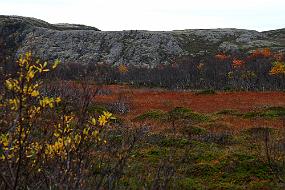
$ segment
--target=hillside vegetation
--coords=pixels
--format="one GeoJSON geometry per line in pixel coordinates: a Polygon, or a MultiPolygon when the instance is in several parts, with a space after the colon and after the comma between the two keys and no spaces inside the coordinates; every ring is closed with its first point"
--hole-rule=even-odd
{"type": "Polygon", "coordinates": [[[152,190],[181,189],[264,189],[281,190],[285,188],[285,37],[284,29],[261,32],[237,29],[188,30],[163,32],[145,31],[124,31],[108,32],[92,27],[74,24],[51,24],[37,19],[15,16],[0,16],[0,190],[45,189],[67,189],[71,190],[84,189],[148,189],[152,190]]]}
{"type": "Polygon", "coordinates": [[[256,93],[258,100],[256,105],[252,100],[253,94],[246,96],[247,91],[235,98],[236,93],[228,94],[212,91],[203,91],[194,93],[166,91],[155,89],[130,89],[98,86],[83,80],[75,81],[50,80],[46,75],[58,68],[59,60],[51,63],[41,61],[33,58],[31,53],[27,53],[17,59],[15,72],[4,76],[0,99],[0,189],[7,189],[168,189],[284,189],[285,181],[284,116],[285,118],[284,92],[266,93],[256,93]],[[219,106],[224,109],[216,112],[212,109],[219,106]],[[232,122],[236,120],[239,126],[243,121],[244,127],[239,127],[232,122]],[[233,102],[227,100],[232,95],[233,102]],[[275,97],[268,100],[268,95],[275,97]],[[221,102],[221,98],[225,104],[216,104],[221,102]],[[150,110],[151,105],[154,109],[150,110]]]}

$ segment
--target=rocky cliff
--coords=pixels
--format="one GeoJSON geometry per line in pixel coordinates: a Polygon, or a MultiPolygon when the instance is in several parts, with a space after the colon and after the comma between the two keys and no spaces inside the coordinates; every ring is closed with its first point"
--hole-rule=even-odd
{"type": "Polygon", "coordinates": [[[154,67],[159,64],[165,64],[169,63],[174,59],[180,56],[187,55],[198,56],[196,55],[212,54],[218,51],[230,52],[247,51],[258,48],[268,47],[277,51],[285,51],[285,29],[261,32],[251,30],[235,29],[208,29],[165,31],[100,31],[98,28],[81,25],[69,24],[51,24],[38,19],[15,16],[0,16],[0,47],[3,49],[2,54],[11,54],[16,55],[25,51],[31,50],[41,58],[51,60],[58,58],[64,63],[93,64],[99,63],[118,64],[130,64],[140,66],[154,67]]]}

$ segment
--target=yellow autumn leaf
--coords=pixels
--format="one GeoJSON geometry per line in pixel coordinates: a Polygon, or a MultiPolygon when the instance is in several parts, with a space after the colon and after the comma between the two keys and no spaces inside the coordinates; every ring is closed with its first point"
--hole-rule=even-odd
{"type": "Polygon", "coordinates": [[[95,118],[91,118],[90,123],[95,126],[96,124],[96,119],[95,118]]]}
{"type": "Polygon", "coordinates": [[[107,119],[105,115],[101,115],[100,117],[99,115],[98,121],[100,126],[104,126],[107,122],[107,119]]]}
{"type": "Polygon", "coordinates": [[[35,97],[39,96],[39,91],[35,90],[31,93],[32,98],[33,97],[35,97]]]}

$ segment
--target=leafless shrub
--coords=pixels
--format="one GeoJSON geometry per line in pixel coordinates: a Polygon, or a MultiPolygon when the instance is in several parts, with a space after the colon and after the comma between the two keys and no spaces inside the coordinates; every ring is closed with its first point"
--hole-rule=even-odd
{"type": "Polygon", "coordinates": [[[273,134],[272,130],[269,129],[271,128],[265,128],[262,133],[263,137],[263,141],[264,153],[268,164],[271,170],[277,181],[283,183],[281,184],[285,185],[285,126],[284,124],[282,129],[280,129],[280,133],[281,135],[276,136],[276,134],[273,134]]]}
{"type": "Polygon", "coordinates": [[[125,92],[123,92],[119,93],[118,97],[116,101],[107,105],[108,109],[109,110],[113,113],[121,114],[125,114],[129,112],[130,112],[132,105],[131,106],[131,101],[128,96],[129,93],[132,93],[129,91],[125,92]]]}

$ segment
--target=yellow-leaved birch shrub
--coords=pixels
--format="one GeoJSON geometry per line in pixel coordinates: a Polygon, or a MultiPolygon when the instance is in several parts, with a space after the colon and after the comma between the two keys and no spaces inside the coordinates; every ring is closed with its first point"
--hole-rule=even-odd
{"type": "Polygon", "coordinates": [[[269,75],[285,75],[285,63],[280,61],[276,61],[272,63],[273,66],[269,72],[269,75]]]}
{"type": "Polygon", "coordinates": [[[101,115],[96,117],[87,115],[83,117],[62,111],[56,112],[56,108],[60,105],[62,101],[61,97],[50,97],[42,95],[41,91],[42,77],[44,73],[49,72],[55,69],[59,63],[58,60],[51,64],[32,59],[32,53],[26,53],[17,59],[17,73],[11,77],[7,77],[4,83],[5,87],[5,92],[1,92],[0,97],[0,179],[0,189],[32,189],[36,187],[49,188],[68,188],[71,183],[73,189],[84,186],[84,181],[82,178],[86,168],[82,167],[88,161],[83,157],[90,156],[91,148],[94,144],[106,144],[102,131],[113,117],[111,113],[105,112],[101,115]],[[52,117],[52,113],[56,113],[56,117],[52,117]]]}

